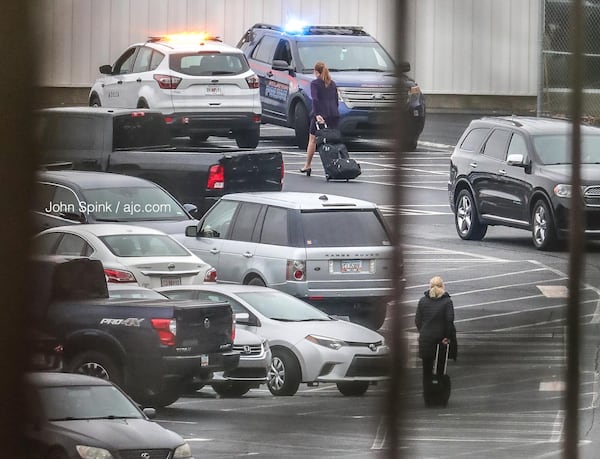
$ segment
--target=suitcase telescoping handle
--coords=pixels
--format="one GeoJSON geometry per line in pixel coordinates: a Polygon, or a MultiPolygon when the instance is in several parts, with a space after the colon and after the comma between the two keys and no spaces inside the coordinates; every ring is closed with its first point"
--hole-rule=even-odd
{"type": "Polygon", "coordinates": [[[326,123],[322,123],[322,124],[315,120],[316,125],[316,129],[317,131],[321,129],[320,125],[321,126],[326,129],[327,128],[327,124],[326,123]]]}
{"type": "MultiPolygon", "coordinates": [[[[440,348],[443,344],[437,344],[436,349],[435,359],[433,369],[433,375],[437,375],[437,371],[439,359],[439,354],[440,348]]],[[[443,373],[441,374],[446,374],[447,370],[447,366],[449,354],[449,343],[443,346],[445,346],[445,357],[443,373]]]]}

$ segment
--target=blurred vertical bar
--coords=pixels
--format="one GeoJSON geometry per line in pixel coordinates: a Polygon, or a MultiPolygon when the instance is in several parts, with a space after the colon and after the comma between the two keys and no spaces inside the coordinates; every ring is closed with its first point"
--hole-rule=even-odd
{"type": "MultiPolygon", "coordinates": [[[[384,413],[386,417],[385,451],[390,459],[398,459],[402,442],[401,432],[404,410],[402,396],[405,379],[403,375],[407,358],[407,347],[403,333],[404,328],[400,309],[404,286],[404,268],[402,250],[402,217],[399,210],[403,199],[401,190],[402,174],[402,168],[406,144],[407,128],[407,90],[402,81],[399,71],[396,87],[398,96],[396,100],[394,118],[395,164],[392,202],[395,210],[392,220],[392,227],[394,242],[394,262],[393,266],[394,296],[390,313],[390,321],[388,341],[392,351],[391,376],[387,400],[385,400],[384,413]]],[[[395,59],[397,65],[405,60],[405,38],[406,4],[405,0],[396,0],[395,5],[395,18],[394,37],[396,45],[396,54],[395,59]]]]}
{"type": "Polygon", "coordinates": [[[34,73],[28,10],[30,1],[3,1],[0,7],[0,39],[2,43],[2,64],[0,68],[0,100],[2,104],[2,121],[0,125],[1,160],[0,173],[0,213],[2,220],[0,227],[0,290],[2,297],[2,316],[4,325],[1,333],[0,358],[0,408],[0,443],[2,447],[1,457],[24,458],[22,436],[25,408],[21,379],[28,356],[26,350],[27,343],[24,316],[27,291],[36,287],[26,282],[26,263],[30,233],[29,222],[30,197],[33,181],[33,172],[36,161],[30,132],[31,122],[32,83],[34,73]]]}
{"type": "Polygon", "coordinates": [[[536,116],[541,117],[544,109],[543,105],[544,97],[544,85],[545,67],[544,63],[545,57],[544,51],[545,15],[545,6],[546,0],[539,0],[539,13],[538,36],[538,44],[539,54],[537,86],[536,116]]]}
{"type": "Polygon", "coordinates": [[[581,136],[582,102],[583,52],[585,31],[583,13],[583,0],[573,0],[571,12],[570,27],[571,53],[571,103],[572,137],[571,147],[572,153],[572,194],[571,198],[569,242],[570,246],[569,263],[569,278],[568,282],[569,296],[567,307],[567,349],[566,394],[565,400],[566,408],[565,431],[563,458],[576,459],[578,454],[579,431],[578,427],[579,391],[580,313],[580,285],[582,273],[584,250],[583,213],[583,205],[581,185],[581,136]]]}

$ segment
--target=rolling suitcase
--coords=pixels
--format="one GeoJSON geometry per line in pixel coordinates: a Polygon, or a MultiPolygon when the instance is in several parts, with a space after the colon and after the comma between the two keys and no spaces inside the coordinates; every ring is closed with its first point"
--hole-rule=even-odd
{"type": "Polygon", "coordinates": [[[344,180],[348,181],[355,178],[361,174],[361,170],[360,166],[354,159],[350,158],[345,144],[342,143],[339,131],[325,127],[321,128],[317,123],[317,132],[316,136],[317,150],[321,159],[327,180],[344,180]]]}
{"type": "Polygon", "coordinates": [[[424,397],[426,406],[430,407],[437,406],[447,407],[451,391],[451,383],[449,375],[447,373],[447,366],[449,351],[449,345],[442,344],[438,344],[436,348],[436,353],[433,368],[433,373],[430,382],[424,388],[424,397]]]}

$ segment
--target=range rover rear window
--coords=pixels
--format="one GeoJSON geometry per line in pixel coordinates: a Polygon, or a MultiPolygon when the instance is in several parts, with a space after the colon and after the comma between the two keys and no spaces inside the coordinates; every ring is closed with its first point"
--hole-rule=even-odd
{"type": "Polygon", "coordinates": [[[374,210],[343,210],[331,211],[309,211],[300,213],[304,235],[304,240],[307,247],[352,247],[385,246],[391,245],[391,239],[382,221],[374,210]]]}

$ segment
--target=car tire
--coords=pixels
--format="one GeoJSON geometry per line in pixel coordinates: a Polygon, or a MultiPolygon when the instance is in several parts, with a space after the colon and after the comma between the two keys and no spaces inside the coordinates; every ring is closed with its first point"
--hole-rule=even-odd
{"type": "Polygon", "coordinates": [[[213,390],[219,395],[224,398],[236,398],[240,397],[244,395],[251,389],[251,385],[247,383],[235,381],[227,381],[225,382],[216,383],[212,385],[213,390]]]}
{"type": "Polygon", "coordinates": [[[309,116],[307,108],[301,103],[297,103],[294,109],[294,119],[295,141],[296,145],[301,149],[306,149],[308,145],[309,127],[309,116]]]}
{"type": "Polygon", "coordinates": [[[146,100],[142,99],[138,101],[137,108],[142,109],[149,109],[149,106],[146,100]]]}
{"type": "Polygon", "coordinates": [[[267,385],[270,392],[275,396],[292,396],[297,392],[301,379],[301,370],[298,362],[295,356],[289,350],[281,348],[272,349],[272,359],[267,378],[267,385]]]}
{"type": "Polygon", "coordinates": [[[99,97],[96,95],[95,95],[90,99],[89,106],[94,107],[101,107],[101,103],[99,97]]]}
{"type": "Polygon", "coordinates": [[[160,409],[172,404],[178,400],[182,395],[183,389],[180,387],[169,387],[156,394],[149,396],[143,397],[141,398],[142,404],[146,407],[151,407],[156,409],[160,409]]]}
{"type": "Polygon", "coordinates": [[[252,277],[247,283],[247,285],[261,286],[265,288],[266,284],[261,277],[252,277]]]}
{"type": "Polygon", "coordinates": [[[482,240],[487,231],[487,225],[480,223],[477,211],[473,197],[470,191],[466,190],[461,190],[456,201],[455,212],[455,225],[457,233],[461,239],[468,240],[482,240]]]}
{"type": "Polygon", "coordinates": [[[88,375],[111,381],[116,384],[121,385],[123,381],[122,373],[119,367],[112,358],[103,353],[95,351],[84,351],[76,355],[67,362],[66,369],[68,372],[88,375]]]}
{"type": "Polygon", "coordinates": [[[364,395],[367,391],[370,384],[369,381],[354,381],[352,382],[340,382],[336,384],[339,391],[342,395],[347,396],[360,396],[364,395]]]}
{"type": "Polygon", "coordinates": [[[548,206],[544,200],[540,199],[534,203],[531,219],[533,245],[539,250],[545,251],[554,249],[557,244],[557,238],[556,229],[553,217],[548,206]]]}
{"type": "Polygon", "coordinates": [[[257,147],[259,142],[260,136],[260,128],[253,128],[246,130],[240,131],[236,133],[235,138],[238,148],[251,148],[253,149],[257,147]]]}

